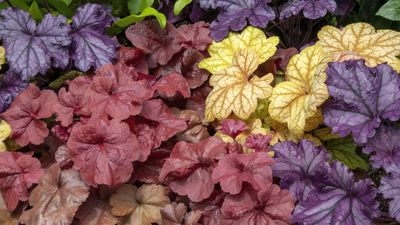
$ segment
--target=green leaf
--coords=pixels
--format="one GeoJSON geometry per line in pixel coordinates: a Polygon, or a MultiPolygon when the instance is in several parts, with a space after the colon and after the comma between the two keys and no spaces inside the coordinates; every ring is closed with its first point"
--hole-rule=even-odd
{"type": "Polygon", "coordinates": [[[359,168],[364,170],[368,170],[368,166],[367,162],[356,153],[356,149],[357,147],[354,143],[351,137],[345,137],[347,138],[332,139],[326,142],[326,147],[332,155],[334,159],[335,159],[343,163],[349,167],[350,169],[354,169],[359,168]]]}
{"type": "Polygon", "coordinates": [[[26,11],[29,11],[30,8],[29,5],[24,2],[25,1],[19,0],[9,0],[9,2],[10,2],[12,6],[16,6],[16,7],[26,11]]]}
{"type": "Polygon", "coordinates": [[[74,13],[68,6],[65,2],[58,0],[47,0],[50,5],[52,6],[59,12],[68,18],[73,18],[71,17],[75,14],[74,13]]]}
{"type": "Polygon", "coordinates": [[[144,9],[153,5],[154,1],[155,0],[128,0],[128,8],[131,14],[138,14],[144,10],[144,9]]]}
{"type": "Polygon", "coordinates": [[[33,1],[30,7],[29,12],[33,19],[37,21],[40,21],[43,17],[43,15],[41,11],[39,6],[36,1],[33,1]]]}
{"type": "Polygon", "coordinates": [[[73,1],[71,0],[62,0],[66,5],[71,5],[69,4],[73,1]]]}
{"type": "Polygon", "coordinates": [[[55,80],[51,82],[48,86],[50,88],[54,90],[58,90],[67,80],[72,80],[77,77],[79,76],[83,76],[85,74],[81,73],[83,72],[77,71],[72,70],[62,75],[55,80]]]}
{"type": "Polygon", "coordinates": [[[400,0],[389,0],[380,8],[376,14],[377,16],[381,16],[387,19],[394,21],[400,21],[400,0]]]}
{"type": "Polygon", "coordinates": [[[124,30],[124,28],[125,28],[134,23],[142,21],[145,17],[150,16],[155,16],[159,23],[161,27],[161,28],[165,28],[167,21],[165,15],[159,12],[155,9],[151,7],[146,7],[140,14],[136,15],[131,15],[123,18],[115,22],[111,28],[107,31],[108,34],[112,36],[124,30]]]}
{"type": "Polygon", "coordinates": [[[174,6],[174,15],[179,15],[184,8],[193,1],[191,0],[177,0],[174,6]]]}

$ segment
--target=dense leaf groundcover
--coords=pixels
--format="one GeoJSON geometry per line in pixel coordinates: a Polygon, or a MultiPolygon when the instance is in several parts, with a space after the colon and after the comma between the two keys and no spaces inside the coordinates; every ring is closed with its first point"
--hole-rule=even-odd
{"type": "Polygon", "coordinates": [[[400,16],[400,1],[358,0],[159,0],[98,1],[52,0],[7,0],[0,3],[0,224],[11,225],[233,225],[338,224],[349,225],[398,224],[400,220],[400,16]]]}

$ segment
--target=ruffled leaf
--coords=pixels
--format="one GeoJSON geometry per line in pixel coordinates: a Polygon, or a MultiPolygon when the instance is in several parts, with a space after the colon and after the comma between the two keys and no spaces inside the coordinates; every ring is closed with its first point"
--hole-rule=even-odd
{"type": "Polygon", "coordinates": [[[165,162],[161,171],[160,180],[166,182],[172,190],[180,195],[187,195],[189,199],[195,202],[201,201],[209,197],[212,193],[214,189],[214,184],[212,180],[212,171],[217,165],[218,159],[225,155],[227,153],[226,144],[217,137],[211,137],[198,143],[191,144],[184,142],[178,142],[173,149],[169,158],[165,162]]]}
{"type": "Polygon", "coordinates": [[[328,76],[327,83],[330,95],[333,98],[324,107],[323,111],[325,124],[332,129],[332,132],[338,134],[343,137],[351,133],[356,143],[361,144],[366,143],[368,138],[374,137],[376,128],[381,124],[384,119],[391,121],[397,121],[400,117],[400,111],[398,110],[400,106],[400,77],[390,66],[383,64],[373,68],[370,68],[365,65],[363,60],[357,61],[348,61],[340,63],[330,63],[327,72],[328,76]]]}
{"type": "Polygon", "coordinates": [[[327,59],[323,53],[321,47],[313,46],[306,48],[292,58],[287,66],[286,81],[277,84],[274,88],[270,98],[269,111],[271,118],[281,123],[287,123],[289,130],[298,135],[302,135],[306,127],[306,120],[316,114],[319,106],[328,99],[329,96],[327,88],[325,84],[326,77],[324,65],[327,61],[327,59]]]}
{"type": "Polygon", "coordinates": [[[13,130],[12,135],[17,144],[23,147],[31,143],[37,145],[43,143],[45,138],[49,135],[49,131],[45,122],[41,120],[52,116],[54,107],[57,101],[57,96],[53,91],[47,90],[40,91],[34,84],[30,84],[27,89],[16,98],[9,109],[2,114],[13,130]]]}
{"type": "Polygon", "coordinates": [[[284,5],[283,5],[282,9],[280,13],[280,18],[283,19],[289,17],[293,15],[297,15],[301,12],[303,12],[304,17],[314,20],[326,16],[327,12],[334,13],[337,7],[335,0],[290,0],[289,2],[284,5]]]}
{"type": "Polygon", "coordinates": [[[127,182],[132,174],[133,168],[132,162],[139,159],[141,154],[137,137],[131,133],[127,124],[119,122],[115,120],[110,121],[93,118],[84,124],[81,123],[74,125],[71,135],[67,143],[70,155],[74,163],[74,169],[78,170],[83,180],[88,184],[94,186],[101,184],[113,186],[127,182]]]}
{"type": "Polygon", "coordinates": [[[0,37],[6,50],[6,57],[10,65],[10,69],[17,74],[20,74],[22,79],[27,80],[39,73],[45,74],[50,67],[54,67],[65,68],[69,62],[69,52],[68,47],[71,43],[71,39],[69,35],[70,29],[67,20],[64,16],[58,16],[54,17],[48,13],[38,26],[27,12],[17,9],[9,8],[1,11],[2,18],[0,21],[0,37]]]}
{"type": "Polygon", "coordinates": [[[21,222],[28,225],[47,224],[68,224],[72,223],[75,214],[81,204],[86,200],[89,195],[89,188],[81,179],[78,172],[74,170],[61,170],[56,163],[49,168],[44,176],[40,180],[38,185],[31,193],[29,199],[29,204],[34,207],[22,213],[21,222]]]}
{"type": "Polygon", "coordinates": [[[273,225],[277,224],[284,225],[290,225],[292,217],[291,213],[294,207],[294,200],[291,194],[286,190],[281,190],[278,185],[273,184],[264,191],[258,192],[251,188],[247,187],[238,195],[230,195],[226,197],[221,209],[222,214],[225,218],[221,224],[253,225],[273,225]]]}
{"type": "Polygon", "coordinates": [[[388,172],[393,172],[398,171],[398,168],[400,168],[400,129],[396,126],[391,126],[383,125],[378,128],[374,137],[369,139],[363,148],[363,152],[371,154],[370,160],[372,166],[378,169],[382,167],[388,172]]]}
{"type": "Polygon", "coordinates": [[[270,20],[275,19],[275,13],[273,9],[266,4],[271,2],[271,0],[239,0],[235,1],[225,0],[216,0],[215,3],[216,7],[221,9],[216,20],[212,22],[211,27],[211,32],[212,36],[216,41],[220,41],[225,38],[228,34],[230,30],[236,31],[240,31],[245,28],[248,23],[253,26],[261,28],[265,28],[270,20]]]}
{"type": "Polygon", "coordinates": [[[252,52],[257,56],[257,62],[252,62],[258,65],[264,62],[269,58],[274,55],[277,46],[279,42],[279,38],[274,36],[274,37],[267,38],[263,31],[254,27],[249,26],[240,33],[230,33],[229,36],[222,41],[218,43],[214,42],[209,46],[208,50],[210,57],[205,59],[199,63],[199,67],[207,70],[211,73],[214,74],[233,65],[234,59],[237,53],[242,49],[247,49],[252,52]]]}
{"type": "Polygon", "coordinates": [[[127,37],[135,47],[143,50],[147,54],[149,54],[148,62],[150,67],[156,67],[158,64],[163,65],[167,64],[174,54],[180,51],[181,47],[176,39],[176,29],[172,24],[168,23],[165,29],[162,29],[159,25],[156,20],[149,20],[141,22],[131,26],[127,29],[125,33],[127,37]]]}
{"type": "Polygon", "coordinates": [[[142,185],[139,189],[135,186],[128,184],[123,184],[112,196],[110,200],[113,215],[118,216],[124,216],[128,219],[121,224],[126,225],[145,225],[155,223],[160,224],[162,220],[160,210],[166,205],[170,203],[168,196],[169,189],[161,185],[142,185]]]}
{"type": "Polygon", "coordinates": [[[76,13],[72,18],[72,28],[73,26],[72,35],[72,48],[71,57],[74,62],[74,65],[82,71],[88,71],[91,67],[97,68],[105,64],[111,63],[112,59],[116,58],[116,52],[117,42],[105,34],[105,29],[111,25],[113,19],[109,12],[112,10],[105,8],[107,7],[97,4],[87,4],[77,9],[76,13]]]}
{"type": "Polygon", "coordinates": [[[355,183],[353,173],[347,167],[335,161],[332,165],[326,164],[319,175],[319,189],[310,193],[307,199],[296,206],[294,213],[295,221],[307,224],[343,224],[366,225],[374,225],[372,219],[378,215],[378,203],[375,199],[377,191],[370,180],[360,180],[355,183]]]}
{"type": "Polygon", "coordinates": [[[383,178],[382,177],[381,183],[379,188],[379,192],[383,194],[384,197],[389,199],[389,211],[390,215],[398,221],[400,221],[400,175],[398,172],[398,167],[396,172],[389,175],[383,178]]]}
{"type": "Polygon", "coordinates": [[[367,23],[353,23],[341,29],[331,26],[324,26],[318,33],[319,42],[317,41],[316,45],[321,46],[323,51],[332,57],[335,61],[339,61],[365,59],[366,63],[369,67],[376,67],[378,64],[387,63],[394,68],[397,72],[400,72],[400,60],[396,56],[400,55],[400,46],[396,43],[400,43],[400,32],[386,29],[384,30],[376,30],[374,27],[367,23]]]}
{"type": "Polygon", "coordinates": [[[19,201],[27,201],[29,196],[28,189],[35,183],[37,183],[40,178],[43,174],[40,163],[37,159],[32,157],[31,154],[25,154],[18,152],[0,152],[0,190],[5,201],[8,210],[13,211],[17,206],[19,201]]]}
{"type": "Polygon", "coordinates": [[[300,201],[306,200],[310,192],[315,189],[316,180],[318,173],[321,169],[321,167],[329,158],[325,149],[320,147],[316,147],[314,143],[303,139],[298,144],[289,141],[278,143],[273,146],[273,149],[276,155],[275,159],[275,163],[273,166],[273,174],[281,179],[280,184],[281,188],[288,188],[291,193],[300,201]]]}
{"type": "Polygon", "coordinates": [[[256,152],[258,153],[242,154],[237,154],[235,153],[227,155],[218,162],[218,166],[214,169],[212,174],[212,178],[215,183],[219,182],[223,191],[229,193],[233,195],[240,193],[240,192],[245,184],[250,184],[254,189],[258,191],[262,191],[269,187],[272,183],[272,173],[271,166],[273,162],[272,158],[265,152],[256,152]]]}
{"type": "Polygon", "coordinates": [[[259,99],[265,99],[270,96],[272,88],[270,85],[273,79],[273,75],[271,73],[260,78],[256,76],[251,77],[254,71],[257,69],[259,60],[258,55],[249,50],[237,51],[233,59],[233,64],[231,67],[219,71],[210,78],[210,83],[213,87],[213,89],[206,99],[205,117],[208,121],[212,121],[216,119],[220,120],[228,117],[232,112],[241,119],[246,119],[256,110],[257,104],[259,99]]]}

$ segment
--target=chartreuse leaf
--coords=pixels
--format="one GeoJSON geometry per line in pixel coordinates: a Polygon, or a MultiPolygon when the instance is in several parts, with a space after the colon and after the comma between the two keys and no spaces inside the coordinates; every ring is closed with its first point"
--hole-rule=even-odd
{"type": "Polygon", "coordinates": [[[29,12],[33,19],[37,20],[35,21],[40,21],[42,19],[43,15],[41,11],[39,6],[36,1],[33,1],[30,7],[29,12]]]}
{"type": "Polygon", "coordinates": [[[368,170],[368,166],[367,162],[356,153],[356,149],[357,147],[354,143],[352,138],[351,137],[347,137],[345,138],[341,138],[328,140],[326,143],[326,147],[332,155],[334,159],[340,161],[346,165],[351,169],[355,169],[359,168],[364,170],[368,170]]]}
{"type": "Polygon", "coordinates": [[[174,7],[173,12],[174,10],[174,15],[179,15],[184,8],[193,1],[191,0],[177,0],[174,5],[174,7]]]}
{"type": "Polygon", "coordinates": [[[274,36],[274,37],[267,38],[264,32],[256,27],[249,26],[240,33],[231,32],[227,38],[220,42],[213,42],[210,46],[208,50],[211,57],[205,59],[201,61],[198,65],[198,67],[208,70],[209,72],[213,74],[219,71],[227,68],[233,65],[233,59],[236,53],[241,49],[249,49],[254,52],[257,57],[258,61],[257,65],[258,65],[264,62],[273,55],[274,55],[276,51],[276,47],[279,42],[279,38],[274,36]]]}
{"type": "Polygon", "coordinates": [[[142,21],[145,17],[150,16],[155,16],[159,23],[161,28],[165,28],[167,21],[165,15],[159,12],[155,9],[151,7],[146,7],[140,14],[136,15],[131,15],[123,18],[115,22],[112,27],[108,30],[109,35],[113,35],[120,32],[125,28],[134,23],[142,21]]]}
{"type": "Polygon", "coordinates": [[[386,63],[386,62],[398,72],[400,72],[400,61],[396,56],[400,55],[400,33],[392,30],[376,30],[374,27],[367,23],[352,23],[341,29],[331,26],[324,26],[318,33],[319,42],[317,40],[316,46],[321,46],[323,51],[333,58],[334,61],[343,61],[353,59],[366,59],[366,64],[370,67],[374,67],[379,64],[386,63]]]}
{"type": "Polygon", "coordinates": [[[128,0],[127,5],[130,13],[133,14],[138,14],[144,10],[144,9],[153,5],[154,1],[155,0],[128,0]]]}
{"type": "Polygon", "coordinates": [[[58,12],[62,14],[68,18],[73,18],[71,17],[75,14],[74,13],[68,6],[65,2],[58,0],[47,0],[49,4],[55,8],[58,12]]]}
{"type": "Polygon", "coordinates": [[[11,126],[4,120],[0,120],[0,152],[5,151],[6,151],[6,146],[4,142],[11,134],[12,130],[11,131],[11,126]]]}
{"type": "Polygon", "coordinates": [[[228,117],[233,112],[238,117],[242,119],[247,119],[256,109],[258,99],[265,99],[270,96],[272,88],[270,85],[273,79],[273,75],[269,74],[262,77],[252,76],[254,71],[257,69],[260,61],[258,54],[251,49],[243,49],[236,52],[233,58],[233,65],[225,69],[219,71],[211,77],[210,84],[214,87],[208,96],[206,100],[205,116],[207,121],[212,121],[216,119],[220,120],[228,117]]]}
{"type": "Polygon", "coordinates": [[[321,47],[317,46],[310,46],[301,51],[300,53],[292,57],[287,67],[286,77],[287,81],[282,82],[276,85],[273,89],[272,96],[270,97],[269,112],[272,119],[278,122],[287,124],[290,131],[297,135],[302,135],[306,129],[306,120],[316,115],[318,108],[329,96],[328,90],[325,84],[326,77],[325,70],[328,58],[324,55],[321,47]]]}
{"type": "Polygon", "coordinates": [[[380,8],[376,14],[376,15],[381,16],[387,19],[395,21],[400,21],[400,0],[389,0],[380,8]]]}

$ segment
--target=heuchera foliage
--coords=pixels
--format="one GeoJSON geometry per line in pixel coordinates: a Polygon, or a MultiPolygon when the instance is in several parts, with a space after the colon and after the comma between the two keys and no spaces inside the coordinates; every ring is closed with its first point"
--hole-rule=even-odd
{"type": "Polygon", "coordinates": [[[105,34],[105,28],[111,24],[112,18],[108,9],[103,6],[95,4],[87,4],[78,9],[76,14],[72,19],[72,27],[67,23],[67,19],[63,16],[53,16],[49,14],[45,15],[41,22],[38,24],[30,17],[29,13],[18,9],[9,8],[1,11],[2,17],[0,21],[0,39],[2,39],[6,52],[6,57],[12,72],[21,76],[22,79],[26,80],[38,74],[45,74],[49,68],[54,67],[65,69],[71,60],[77,68],[83,71],[87,71],[92,67],[99,67],[104,64],[111,63],[111,60],[116,57],[116,42],[105,34]]]}
{"type": "Polygon", "coordinates": [[[327,70],[328,77],[326,82],[328,86],[329,93],[332,98],[325,106],[323,111],[324,115],[324,121],[327,126],[331,127],[333,132],[345,136],[351,133],[356,143],[361,144],[366,143],[368,139],[374,136],[378,127],[379,127],[383,120],[395,121],[400,118],[400,111],[398,110],[400,106],[400,76],[390,67],[384,64],[371,68],[367,67],[363,60],[357,61],[348,61],[341,63],[330,63],[327,70]]]}
{"type": "MultiPolygon", "coordinates": [[[[54,224],[95,225],[252,225],[327,224],[366,225],[379,223],[381,219],[391,224],[400,220],[399,129],[400,112],[399,43],[400,32],[387,29],[377,30],[371,25],[361,22],[346,25],[351,18],[363,19],[366,3],[360,1],[359,15],[352,12],[353,2],[341,0],[258,0],[128,1],[129,8],[151,6],[166,14],[168,20],[164,30],[156,19],[145,18],[123,9],[115,9],[122,1],[111,1],[111,5],[87,4],[81,6],[78,2],[35,1],[27,12],[21,1],[1,1],[1,7],[11,3],[13,7],[2,9],[0,21],[0,69],[3,73],[0,77],[0,224],[50,225],[54,224]],[[51,11],[56,3],[75,8],[75,13],[51,11]],[[175,3],[186,5],[179,15],[173,15],[175,3]],[[37,7],[44,6],[49,13],[43,17],[37,7]],[[118,25],[132,23],[126,30],[118,25]]],[[[144,13],[154,10],[148,7],[144,13]]]]}

